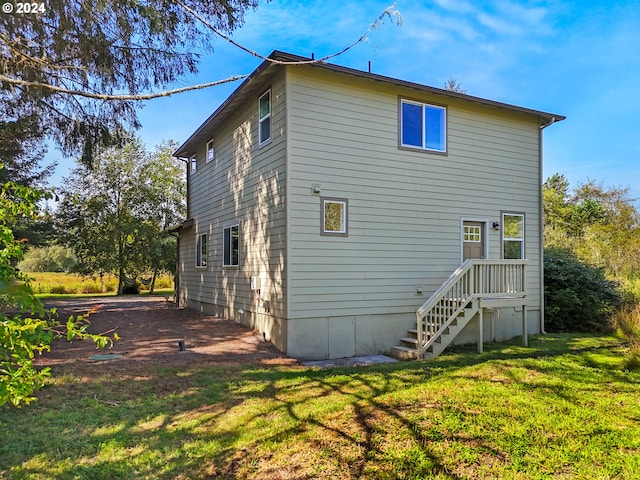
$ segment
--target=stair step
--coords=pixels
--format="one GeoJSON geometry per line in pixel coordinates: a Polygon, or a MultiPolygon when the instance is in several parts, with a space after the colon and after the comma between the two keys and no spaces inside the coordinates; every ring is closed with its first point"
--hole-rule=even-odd
{"type": "Polygon", "coordinates": [[[418,344],[418,342],[417,338],[404,337],[400,339],[400,342],[402,346],[406,346],[410,348],[416,349],[418,344]]]}
{"type": "Polygon", "coordinates": [[[425,318],[435,320],[439,320],[448,319],[450,315],[449,313],[446,314],[430,313],[426,315],[425,318]]]}
{"type": "Polygon", "coordinates": [[[398,359],[403,360],[417,359],[418,357],[416,348],[411,348],[403,346],[394,346],[391,350],[390,355],[398,359]]]}
{"type": "MultiPolygon", "coordinates": [[[[417,339],[418,337],[417,329],[411,329],[406,333],[408,333],[408,337],[413,339],[417,339]]],[[[428,332],[425,330],[423,330],[423,340],[428,339],[429,337],[428,332]]]]}
{"type": "Polygon", "coordinates": [[[391,355],[401,359],[413,359],[418,358],[418,347],[428,343],[429,347],[423,354],[423,358],[435,358],[447,348],[478,311],[478,302],[471,298],[441,298],[438,304],[423,317],[420,327],[423,335],[419,338],[417,328],[409,329],[406,337],[400,339],[401,345],[392,348],[391,355]],[[450,316],[458,310],[457,316],[450,316]],[[446,324],[445,328],[441,327],[446,324]]]}
{"type": "MultiPolygon", "coordinates": [[[[449,329],[451,328],[455,329],[458,325],[457,319],[455,319],[451,322],[450,322],[443,333],[445,334],[449,333],[449,329]]],[[[408,332],[409,336],[417,338],[417,329],[409,329],[408,332]]],[[[423,322],[423,334],[427,335],[431,332],[427,325],[423,322]]],[[[437,332],[440,326],[436,327],[435,326],[431,329],[433,333],[437,332]]]]}
{"type": "MultiPolygon", "coordinates": [[[[445,323],[442,321],[436,322],[428,320],[429,319],[425,319],[422,321],[423,327],[427,328],[425,327],[428,325],[434,325],[432,326],[438,327],[443,323],[445,323]]],[[[464,317],[465,313],[463,313],[458,316],[452,319],[452,322],[456,322],[458,318],[463,317],[464,317]]],[[[450,319],[447,316],[446,320],[450,319]]]]}

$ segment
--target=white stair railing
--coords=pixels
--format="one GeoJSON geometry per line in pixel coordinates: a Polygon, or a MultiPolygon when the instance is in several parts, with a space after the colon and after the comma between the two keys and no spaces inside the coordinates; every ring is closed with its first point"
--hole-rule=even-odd
{"type": "Polygon", "coordinates": [[[449,278],[416,312],[417,322],[417,357],[422,358],[424,354],[449,326],[453,320],[457,318],[474,298],[499,298],[522,297],[526,296],[525,281],[525,270],[526,260],[490,260],[472,259],[464,262],[449,278]]]}

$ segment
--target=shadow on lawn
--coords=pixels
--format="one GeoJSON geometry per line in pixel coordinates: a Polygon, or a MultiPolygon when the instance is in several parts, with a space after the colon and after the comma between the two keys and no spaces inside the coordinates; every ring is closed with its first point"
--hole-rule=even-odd
{"type": "MultiPolygon", "coordinates": [[[[80,380],[70,375],[44,390],[40,401],[16,415],[14,410],[0,409],[0,427],[6,432],[0,450],[0,474],[11,478],[40,477],[53,478],[222,478],[419,478],[437,475],[449,479],[466,478],[469,474],[452,468],[439,447],[442,441],[456,441],[500,463],[509,462],[508,455],[482,437],[447,432],[429,423],[430,412],[458,406],[407,402],[396,393],[428,382],[436,388],[439,377],[455,378],[461,367],[498,363],[498,371],[506,380],[549,397],[575,401],[562,382],[585,382],[583,391],[603,388],[611,382],[626,383],[633,381],[613,366],[610,351],[618,346],[614,338],[602,344],[602,338],[558,335],[532,338],[529,347],[521,347],[515,342],[486,345],[484,354],[475,354],[472,347],[459,348],[433,361],[409,362],[362,367],[324,369],[297,367],[207,367],[192,369],[150,367],[146,373],[120,377],[106,373],[93,379],[80,380]],[[551,385],[541,385],[517,376],[512,369],[524,367],[559,379],[551,385]],[[547,357],[549,362],[518,362],[514,360],[547,357]],[[562,355],[562,369],[555,359],[562,355]]],[[[464,368],[459,377],[474,380],[464,368]]]]}
{"type": "MultiPolygon", "coordinates": [[[[458,376],[453,372],[467,366],[499,363],[510,383],[518,383],[526,389],[540,390],[539,386],[527,383],[510,372],[510,368],[531,368],[564,381],[583,382],[586,386],[575,396],[565,395],[568,390],[562,387],[562,382],[542,392],[551,402],[556,397],[562,397],[569,402],[576,401],[576,397],[589,391],[598,391],[614,382],[633,384],[623,372],[618,371],[620,361],[611,362],[611,350],[619,347],[619,342],[612,338],[602,345],[602,337],[588,336],[580,339],[568,334],[533,338],[529,347],[521,347],[517,339],[510,343],[489,344],[482,355],[475,354],[474,347],[461,347],[435,360],[350,368],[337,368],[307,372],[304,376],[322,386],[313,400],[337,394],[351,397],[349,405],[353,410],[353,422],[358,426],[352,434],[328,424],[325,419],[309,418],[299,414],[300,402],[287,402],[286,407],[289,417],[296,419],[297,427],[265,441],[278,441],[300,432],[300,425],[305,422],[357,446],[361,452],[358,459],[349,465],[349,479],[365,476],[368,462],[382,461],[388,467],[383,478],[422,478],[437,475],[443,478],[468,478],[468,473],[451,467],[451,462],[445,462],[441,452],[436,448],[438,441],[456,441],[491,458],[493,462],[507,463],[509,456],[481,437],[467,434],[451,434],[429,426],[424,420],[430,416],[423,410],[434,409],[460,409],[454,405],[420,405],[417,410],[399,400],[379,400],[401,388],[429,380],[437,389],[438,377],[475,379],[464,375],[458,376]],[[375,440],[378,430],[400,425],[415,446],[412,452],[392,452],[375,440]],[[560,356],[571,359],[577,364],[561,370],[556,366],[542,367],[532,359],[546,357],[553,359],[560,356]],[[597,375],[585,372],[586,368],[603,370],[597,375]],[[341,377],[349,379],[341,382],[335,380],[341,377]],[[609,354],[604,356],[597,355],[598,351],[609,354]],[[375,374],[379,374],[384,380],[376,379],[375,374]],[[521,361],[531,358],[532,362],[521,361]],[[516,366],[514,360],[521,360],[516,366]]],[[[271,384],[300,377],[300,372],[276,371],[246,371],[244,377],[267,381],[271,384]]],[[[330,454],[338,458],[344,445],[337,444],[330,454]]],[[[466,415],[464,407],[458,414],[466,415]]],[[[637,391],[630,386],[629,391],[637,391]]]]}

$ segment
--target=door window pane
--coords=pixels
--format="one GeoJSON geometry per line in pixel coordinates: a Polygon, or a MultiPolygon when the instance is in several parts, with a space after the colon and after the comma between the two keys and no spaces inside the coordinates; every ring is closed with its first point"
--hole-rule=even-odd
{"type": "Polygon", "coordinates": [[[481,242],[481,226],[472,226],[464,225],[464,242],[472,242],[477,243],[481,242]]]}

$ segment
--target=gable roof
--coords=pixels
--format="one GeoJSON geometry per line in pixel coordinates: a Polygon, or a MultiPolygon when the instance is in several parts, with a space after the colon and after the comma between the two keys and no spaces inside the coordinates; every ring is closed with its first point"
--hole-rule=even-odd
{"type": "MultiPolygon", "coordinates": [[[[193,154],[197,147],[211,138],[215,129],[234,111],[234,107],[244,102],[246,98],[257,95],[262,89],[267,87],[270,75],[264,74],[279,68],[283,68],[283,64],[264,60],[242,83],[198,128],[174,153],[174,157],[184,157],[193,154]]],[[[368,79],[402,87],[406,87],[436,95],[467,101],[474,103],[531,115],[539,117],[541,129],[555,122],[565,120],[565,116],[517,106],[438,88],[394,78],[337,65],[324,62],[315,62],[306,65],[331,71],[368,79]]],[[[280,62],[313,62],[311,58],[304,57],[285,52],[274,50],[267,58],[280,62]]]]}

